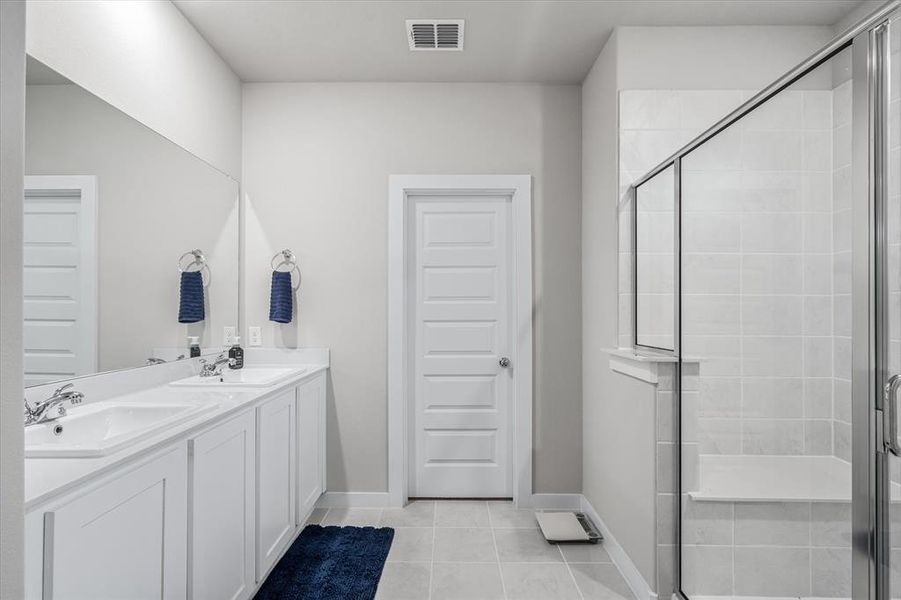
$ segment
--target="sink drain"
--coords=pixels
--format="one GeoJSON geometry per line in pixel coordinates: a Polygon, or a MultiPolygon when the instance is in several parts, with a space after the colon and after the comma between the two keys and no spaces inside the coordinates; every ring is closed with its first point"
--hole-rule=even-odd
{"type": "Polygon", "coordinates": [[[54,426],[53,431],[54,435],[58,436],[62,434],[63,430],[63,425],[59,424],[58,424],[54,426]]]}

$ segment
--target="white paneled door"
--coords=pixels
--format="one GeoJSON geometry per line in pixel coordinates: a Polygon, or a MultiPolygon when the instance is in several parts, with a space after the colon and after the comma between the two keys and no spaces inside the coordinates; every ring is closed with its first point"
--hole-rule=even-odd
{"type": "Polygon", "coordinates": [[[96,215],[95,178],[88,176],[42,176],[25,178],[23,271],[24,313],[24,361],[26,386],[97,372],[97,297],[96,215]]]}
{"type": "Polygon", "coordinates": [[[512,351],[511,310],[511,198],[500,196],[421,196],[410,197],[414,213],[410,263],[415,283],[409,287],[413,340],[413,450],[411,495],[422,497],[512,497],[511,417],[512,367],[506,358],[512,351]]]}

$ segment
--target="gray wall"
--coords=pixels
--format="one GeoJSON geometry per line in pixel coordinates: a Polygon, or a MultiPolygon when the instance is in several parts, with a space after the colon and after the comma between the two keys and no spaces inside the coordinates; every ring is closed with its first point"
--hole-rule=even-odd
{"type": "Polygon", "coordinates": [[[616,347],[618,302],[617,283],[617,94],[618,32],[614,32],[583,84],[582,192],[583,289],[583,493],[647,581],[655,580],[655,388],[651,385],[611,371],[606,349],[616,347]]]}
{"type": "Polygon", "coordinates": [[[577,492],[581,490],[580,230],[580,87],[488,84],[247,84],[244,89],[244,188],[246,192],[246,276],[244,324],[263,326],[265,346],[329,346],[332,350],[332,391],[329,416],[328,478],[330,491],[387,491],[386,310],[387,202],[389,174],[527,173],[533,175],[534,346],[535,350],[534,487],[537,492],[577,492]],[[296,251],[304,274],[296,323],[281,327],[268,322],[269,260],[275,252],[287,246],[296,251]]]}
{"type": "Polygon", "coordinates": [[[0,1],[0,281],[0,421],[0,537],[0,598],[12,600],[23,598],[23,492],[22,361],[22,215],[25,66],[25,2],[18,0],[0,1]]]}

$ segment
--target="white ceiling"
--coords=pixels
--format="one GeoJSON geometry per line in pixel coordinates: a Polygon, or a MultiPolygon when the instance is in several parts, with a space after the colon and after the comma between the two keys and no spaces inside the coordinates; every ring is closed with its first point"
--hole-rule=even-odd
{"type": "Polygon", "coordinates": [[[861,0],[643,0],[623,1],[601,0],[444,0],[432,1],[174,0],[175,4],[244,81],[431,81],[581,83],[615,25],[833,25],[859,4],[861,0]],[[467,20],[464,52],[409,52],[404,27],[407,18],[461,18],[467,20]]]}

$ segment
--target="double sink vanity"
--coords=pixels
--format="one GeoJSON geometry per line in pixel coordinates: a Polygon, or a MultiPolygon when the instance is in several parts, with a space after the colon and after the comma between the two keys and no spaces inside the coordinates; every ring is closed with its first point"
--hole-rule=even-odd
{"type": "Polygon", "coordinates": [[[67,396],[62,415],[26,425],[26,598],[31,599],[88,598],[249,599],[297,535],[325,489],[325,428],[328,350],[248,350],[244,369],[202,374],[201,359],[176,361],[157,366],[79,378],[71,389],[50,385],[29,388],[26,401],[34,408],[55,395],[67,396]]]}

